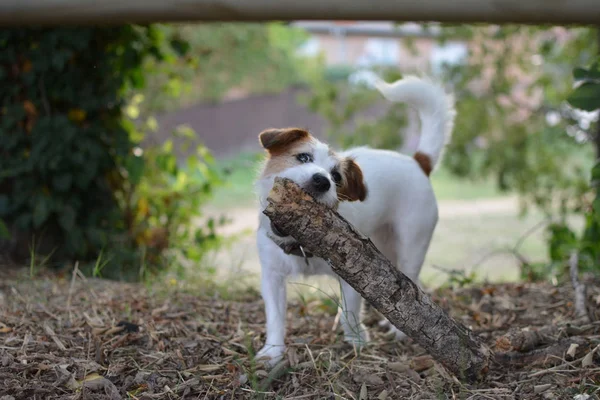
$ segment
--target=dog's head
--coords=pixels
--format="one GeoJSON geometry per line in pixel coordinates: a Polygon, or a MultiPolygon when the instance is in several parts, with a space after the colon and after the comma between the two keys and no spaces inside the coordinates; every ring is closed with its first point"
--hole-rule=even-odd
{"type": "Polygon", "coordinates": [[[260,133],[259,138],[261,144],[267,152],[267,159],[259,183],[259,187],[264,197],[270,192],[275,177],[282,177],[290,179],[307,191],[318,201],[334,208],[342,201],[364,201],[367,195],[367,190],[360,167],[353,159],[340,157],[325,144],[313,137],[305,130],[297,128],[287,128],[283,129],[269,129],[260,133]]]}

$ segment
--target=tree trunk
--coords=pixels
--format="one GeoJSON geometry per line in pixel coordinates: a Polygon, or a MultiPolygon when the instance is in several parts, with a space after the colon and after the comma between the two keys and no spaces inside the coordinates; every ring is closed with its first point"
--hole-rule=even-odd
{"type": "Polygon", "coordinates": [[[473,382],[487,374],[490,351],[470,330],[450,317],[415,284],[382,255],[370,240],[361,234],[335,211],[317,202],[291,180],[277,178],[268,199],[269,204],[264,212],[278,229],[289,234],[310,252],[326,260],[337,274],[356,290],[393,324],[404,332],[462,381],[473,382]]]}

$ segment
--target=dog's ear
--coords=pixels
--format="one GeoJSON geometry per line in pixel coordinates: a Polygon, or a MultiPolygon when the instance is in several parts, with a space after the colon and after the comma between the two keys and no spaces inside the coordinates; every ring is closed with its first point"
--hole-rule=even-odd
{"type": "Polygon", "coordinates": [[[367,198],[368,191],[364,181],[363,173],[358,164],[352,158],[347,158],[342,163],[341,171],[343,175],[342,185],[337,188],[338,197],[340,201],[363,201],[367,198]]]}
{"type": "Polygon", "coordinates": [[[259,134],[259,140],[262,146],[271,153],[277,153],[283,151],[293,143],[302,140],[306,140],[311,137],[308,131],[298,128],[286,128],[282,129],[267,129],[259,134]]]}

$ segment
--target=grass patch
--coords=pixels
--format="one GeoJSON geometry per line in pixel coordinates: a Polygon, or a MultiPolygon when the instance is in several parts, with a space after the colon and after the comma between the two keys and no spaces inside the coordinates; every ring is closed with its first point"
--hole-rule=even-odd
{"type": "Polygon", "coordinates": [[[442,166],[434,171],[431,177],[432,184],[438,200],[472,200],[486,198],[495,198],[507,195],[500,192],[492,179],[482,180],[476,180],[462,179],[452,175],[450,171],[442,166]]]}
{"type": "Polygon", "coordinates": [[[252,204],[256,197],[255,193],[254,184],[263,155],[260,153],[242,153],[235,157],[223,159],[217,162],[218,169],[222,171],[226,182],[224,185],[215,189],[210,205],[217,208],[231,208],[248,206],[252,204]]]}

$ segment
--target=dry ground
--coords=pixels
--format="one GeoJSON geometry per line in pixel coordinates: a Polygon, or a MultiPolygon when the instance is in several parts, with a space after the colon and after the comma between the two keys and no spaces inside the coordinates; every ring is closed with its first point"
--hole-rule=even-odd
{"type": "MultiPolygon", "coordinates": [[[[294,302],[289,306],[287,339],[290,347],[285,361],[271,372],[253,361],[252,354],[264,341],[264,317],[262,300],[256,292],[187,288],[176,282],[150,286],[117,283],[74,276],[39,276],[33,279],[20,272],[9,276],[0,276],[0,399],[330,399],[596,399],[600,383],[600,364],[591,351],[599,337],[595,323],[600,317],[598,305],[600,284],[588,283],[588,306],[593,328],[584,334],[591,345],[585,349],[588,367],[582,368],[582,358],[567,363],[562,355],[545,359],[541,365],[506,369],[493,364],[486,382],[468,386],[460,384],[426,356],[422,349],[411,343],[399,344],[389,340],[378,326],[375,312],[367,312],[367,322],[374,340],[359,354],[342,342],[335,326],[336,301],[319,299],[294,302]]],[[[553,286],[546,284],[501,284],[480,287],[436,290],[432,296],[453,316],[479,333],[490,346],[511,327],[534,327],[565,322],[573,318],[572,293],[570,286],[553,286]]]]}

